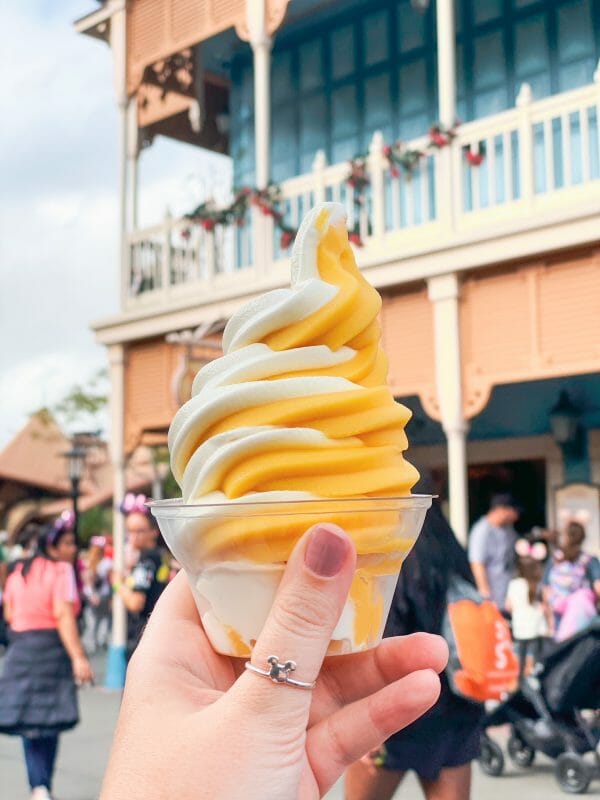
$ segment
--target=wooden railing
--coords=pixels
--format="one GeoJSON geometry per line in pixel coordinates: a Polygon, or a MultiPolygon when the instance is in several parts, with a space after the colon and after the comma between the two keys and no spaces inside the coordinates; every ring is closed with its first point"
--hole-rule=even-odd
{"type": "MultiPolygon", "coordinates": [[[[373,136],[367,160],[368,185],[361,204],[355,202],[354,191],[348,184],[349,164],[327,165],[323,152],[316,154],[312,171],[282,183],[282,206],[288,223],[295,227],[314,203],[329,199],[346,205],[350,229],[357,225],[365,245],[360,261],[366,267],[428,251],[432,246],[449,247],[472,236],[479,241],[500,225],[541,225],[549,210],[572,217],[574,210],[600,198],[600,70],[596,71],[593,84],[534,102],[529,85],[523,84],[514,109],[461,125],[449,147],[428,151],[410,174],[392,175],[380,132],[373,136]],[[473,165],[467,154],[484,154],[480,165],[473,165]]],[[[216,227],[212,232],[168,216],[161,225],[130,234],[123,288],[124,309],[200,296],[205,299],[252,292],[258,282],[285,282],[287,274],[279,262],[285,255],[271,220],[251,211],[243,227],[216,227]]],[[[425,137],[408,143],[411,149],[427,149],[425,137]]]]}

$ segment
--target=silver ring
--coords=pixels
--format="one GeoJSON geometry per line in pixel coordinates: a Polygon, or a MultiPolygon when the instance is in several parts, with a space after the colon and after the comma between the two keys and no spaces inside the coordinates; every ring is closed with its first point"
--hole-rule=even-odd
{"type": "Polygon", "coordinates": [[[317,681],[307,682],[297,680],[290,677],[290,673],[296,670],[297,664],[293,661],[286,661],[281,663],[276,655],[268,656],[267,662],[269,665],[269,669],[262,669],[254,665],[249,661],[245,663],[245,669],[249,670],[258,675],[269,678],[273,682],[279,684],[284,684],[303,689],[314,689],[317,681]]]}

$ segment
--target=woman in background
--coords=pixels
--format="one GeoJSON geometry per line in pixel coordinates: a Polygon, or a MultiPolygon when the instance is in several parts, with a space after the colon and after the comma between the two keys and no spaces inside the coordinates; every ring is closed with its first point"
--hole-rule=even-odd
{"type": "MultiPolygon", "coordinates": [[[[452,692],[446,674],[441,673],[441,695],[436,705],[418,720],[386,741],[382,748],[352,765],[346,773],[346,800],[391,800],[406,772],[413,769],[416,773],[427,800],[466,800],[470,797],[471,761],[478,757],[483,708],[480,704],[460,698],[452,692]]],[[[440,635],[447,605],[446,597],[451,576],[457,576],[475,585],[466,554],[456,539],[442,512],[438,501],[434,500],[415,545],[403,564],[384,635],[389,636],[405,635],[421,631],[440,635]]],[[[431,493],[428,481],[422,479],[417,488],[422,493],[431,493]]]]}
{"type": "Polygon", "coordinates": [[[4,616],[10,627],[9,645],[0,682],[0,732],[22,737],[32,800],[49,800],[60,732],[75,727],[78,721],[76,685],[92,681],[92,671],[80,640],[76,619],[80,605],[73,565],[77,550],[74,533],[64,525],[40,528],[37,549],[33,556],[16,564],[7,581],[4,597],[4,616]]]}

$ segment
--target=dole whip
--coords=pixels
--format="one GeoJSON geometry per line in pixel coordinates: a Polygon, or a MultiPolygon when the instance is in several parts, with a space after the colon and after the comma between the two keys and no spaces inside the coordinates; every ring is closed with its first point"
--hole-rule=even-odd
{"type": "Polygon", "coordinates": [[[402,456],[408,444],[404,430],[411,413],[395,401],[386,384],[388,362],[380,344],[380,296],[358,270],[348,239],[344,209],[338,204],[324,203],[312,210],[301,224],[292,253],[291,288],[273,290],[249,302],[230,318],[223,335],[224,356],[204,366],[194,380],[191,399],[176,413],[168,435],[172,472],[182,488],[183,504],[153,508],[170,547],[186,569],[204,625],[215,649],[229,655],[248,656],[268,613],[287,558],[299,537],[314,523],[328,521],[341,525],[354,540],[358,556],[357,570],[345,608],[332,640],[329,653],[352,652],[374,646],[380,639],[400,566],[417,536],[429,499],[409,497],[419,473],[402,456]]]}

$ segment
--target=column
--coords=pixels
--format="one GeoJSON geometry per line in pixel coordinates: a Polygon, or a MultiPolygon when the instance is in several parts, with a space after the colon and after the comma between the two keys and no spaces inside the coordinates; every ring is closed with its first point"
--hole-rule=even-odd
{"type": "MultiPolygon", "coordinates": [[[[117,573],[123,573],[125,562],[125,533],[124,518],[118,509],[126,493],[125,459],[124,450],[124,348],[122,344],[115,344],[108,347],[110,388],[110,452],[113,471],[113,534],[114,566],[117,573]]],[[[115,594],[112,603],[112,632],[111,643],[108,655],[105,683],[106,688],[120,689],[124,686],[126,665],[127,618],[123,602],[119,596],[115,594]]]]}
{"type": "Polygon", "coordinates": [[[437,0],[436,7],[436,22],[437,44],[439,121],[445,126],[452,126],[456,118],[456,72],[454,0],[437,0]]]}
{"type": "Polygon", "coordinates": [[[137,97],[133,96],[127,103],[127,139],[126,143],[127,153],[127,169],[128,177],[126,189],[126,194],[128,194],[128,210],[127,214],[128,222],[128,230],[133,231],[137,229],[138,219],[138,174],[139,142],[137,116],[137,97]]]}
{"type": "MultiPolygon", "coordinates": [[[[267,30],[266,19],[265,0],[247,0],[246,11],[249,40],[253,53],[254,97],[255,168],[255,178],[256,188],[263,189],[270,183],[270,82],[271,48],[272,42],[267,30]]],[[[257,209],[253,209],[252,218],[253,242],[253,264],[259,274],[264,274],[272,260],[272,246],[273,240],[272,221],[264,216],[257,209]]]]}
{"type": "Polygon", "coordinates": [[[119,255],[121,286],[121,308],[125,307],[128,295],[130,278],[129,273],[129,250],[127,246],[127,197],[128,177],[127,173],[128,161],[128,134],[129,130],[127,85],[126,74],[126,15],[125,4],[113,14],[111,19],[110,36],[110,43],[113,54],[114,80],[115,91],[119,113],[119,249],[119,255]]]}
{"type": "Polygon", "coordinates": [[[459,296],[460,288],[457,274],[453,273],[432,278],[428,282],[429,299],[433,304],[436,383],[441,415],[441,423],[447,439],[450,516],[450,523],[459,541],[466,545],[469,521],[466,440],[468,424],[463,411],[461,358],[459,321],[459,296]]]}
{"type": "Polygon", "coordinates": [[[256,184],[259,189],[265,188],[269,184],[270,172],[270,58],[272,42],[266,27],[266,19],[265,0],[248,0],[246,9],[250,43],[253,53],[254,92],[255,148],[255,164],[256,184]]]}
{"type": "MultiPolygon", "coordinates": [[[[448,128],[454,124],[456,117],[456,79],[455,46],[454,0],[437,0],[436,5],[438,107],[438,119],[441,124],[448,128]]],[[[440,223],[450,231],[454,229],[454,216],[456,212],[453,187],[457,176],[453,176],[453,145],[441,149],[436,157],[436,192],[437,216],[440,223]]]]}

